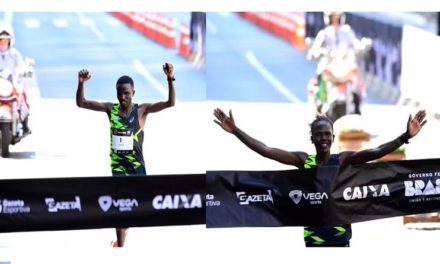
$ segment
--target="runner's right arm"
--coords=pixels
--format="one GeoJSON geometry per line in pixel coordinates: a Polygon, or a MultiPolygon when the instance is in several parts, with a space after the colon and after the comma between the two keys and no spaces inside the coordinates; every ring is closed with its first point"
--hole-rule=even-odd
{"type": "Polygon", "coordinates": [[[88,100],[85,99],[84,92],[84,83],[91,78],[91,76],[87,70],[83,69],[78,74],[78,86],[76,96],[76,102],[77,106],[83,108],[92,110],[97,111],[106,112],[108,113],[111,109],[111,103],[104,103],[96,101],[88,100]]]}
{"type": "Polygon", "coordinates": [[[236,126],[233,117],[231,110],[228,117],[221,109],[218,108],[214,110],[214,116],[218,119],[213,121],[225,130],[225,131],[233,134],[242,142],[248,147],[263,156],[270,159],[275,160],[279,162],[284,164],[296,166],[298,168],[302,168],[308,156],[308,154],[304,152],[289,152],[281,149],[269,147],[262,142],[250,136],[236,126]]]}

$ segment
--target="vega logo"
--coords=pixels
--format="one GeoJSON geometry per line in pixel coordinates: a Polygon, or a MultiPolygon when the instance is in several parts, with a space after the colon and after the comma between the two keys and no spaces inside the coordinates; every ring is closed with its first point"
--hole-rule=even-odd
{"type": "Polygon", "coordinates": [[[305,201],[306,200],[309,201],[310,204],[322,204],[322,200],[327,199],[328,199],[328,197],[327,193],[323,192],[322,193],[318,192],[312,193],[303,193],[302,190],[293,190],[289,192],[289,196],[295,204],[299,204],[301,201],[303,197],[305,201]]]}
{"type": "Polygon", "coordinates": [[[302,191],[300,190],[293,190],[289,192],[289,196],[295,204],[299,204],[300,200],[301,202],[302,195],[302,191]]]}
{"type": "Polygon", "coordinates": [[[109,210],[112,204],[112,198],[109,196],[101,196],[100,198],[99,196],[98,202],[102,210],[105,212],[109,210]]]}
{"type": "Polygon", "coordinates": [[[114,199],[110,196],[106,195],[99,197],[98,202],[100,206],[101,209],[105,212],[109,211],[113,204],[114,208],[118,208],[120,212],[127,211],[132,211],[133,207],[138,207],[138,203],[136,199],[130,198],[124,198],[114,199]]]}

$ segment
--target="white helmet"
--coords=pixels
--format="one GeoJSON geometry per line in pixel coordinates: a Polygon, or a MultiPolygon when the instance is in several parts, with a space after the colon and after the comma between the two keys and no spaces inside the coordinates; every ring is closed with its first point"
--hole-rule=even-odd
{"type": "Polygon", "coordinates": [[[11,42],[13,37],[12,28],[8,25],[6,23],[2,23],[1,25],[0,23],[0,39],[9,39],[9,45],[11,45],[11,42]]]}
{"type": "Polygon", "coordinates": [[[331,23],[331,16],[339,16],[339,24],[341,25],[345,24],[345,20],[346,20],[344,12],[324,12],[324,16],[323,16],[325,24],[328,25],[331,23]]]}

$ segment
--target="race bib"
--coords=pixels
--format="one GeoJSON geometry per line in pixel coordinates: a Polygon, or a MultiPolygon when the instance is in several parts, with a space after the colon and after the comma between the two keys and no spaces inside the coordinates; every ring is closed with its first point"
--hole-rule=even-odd
{"type": "Polygon", "coordinates": [[[131,129],[113,129],[112,134],[112,148],[116,154],[127,154],[132,152],[133,150],[133,130],[131,129]]]}

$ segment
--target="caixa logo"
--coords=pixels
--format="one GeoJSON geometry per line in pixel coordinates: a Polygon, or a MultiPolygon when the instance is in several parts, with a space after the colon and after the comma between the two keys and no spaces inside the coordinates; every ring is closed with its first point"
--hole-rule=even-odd
{"type": "Polygon", "coordinates": [[[177,194],[171,195],[173,194],[159,195],[155,196],[152,202],[153,208],[157,210],[170,209],[187,209],[202,208],[202,200],[200,194],[196,193],[197,194],[177,194]]]}
{"type": "Polygon", "coordinates": [[[79,196],[75,196],[75,200],[71,201],[56,201],[53,197],[45,198],[45,202],[48,208],[48,211],[52,213],[53,212],[75,210],[81,211],[81,205],[80,198],[79,196]]]}
{"type": "Polygon", "coordinates": [[[389,189],[387,184],[384,184],[380,185],[373,185],[361,186],[349,187],[345,188],[343,192],[343,196],[344,200],[349,200],[364,199],[368,197],[373,197],[390,196],[390,194],[389,189]]]}
{"type": "Polygon", "coordinates": [[[405,196],[421,196],[436,195],[440,194],[440,179],[436,179],[435,182],[435,186],[431,180],[423,181],[425,180],[414,180],[404,181],[405,189],[405,196]]]}
{"type": "Polygon", "coordinates": [[[322,193],[318,192],[312,193],[303,193],[302,190],[293,190],[289,192],[289,196],[295,204],[299,204],[301,201],[303,199],[307,201],[311,204],[322,204],[322,200],[327,199],[328,199],[328,197],[327,193],[323,192],[322,193]]]}
{"type": "Polygon", "coordinates": [[[136,199],[130,198],[123,198],[113,199],[111,196],[107,195],[103,195],[105,196],[101,196],[97,199],[101,209],[105,212],[109,211],[112,206],[116,208],[121,212],[128,211],[132,211],[134,207],[138,207],[138,202],[136,199]]]}
{"type": "Polygon", "coordinates": [[[236,192],[236,195],[239,200],[239,204],[242,205],[247,205],[251,203],[268,202],[274,203],[272,195],[271,190],[267,190],[267,194],[259,194],[247,195],[246,192],[236,192]]]}

